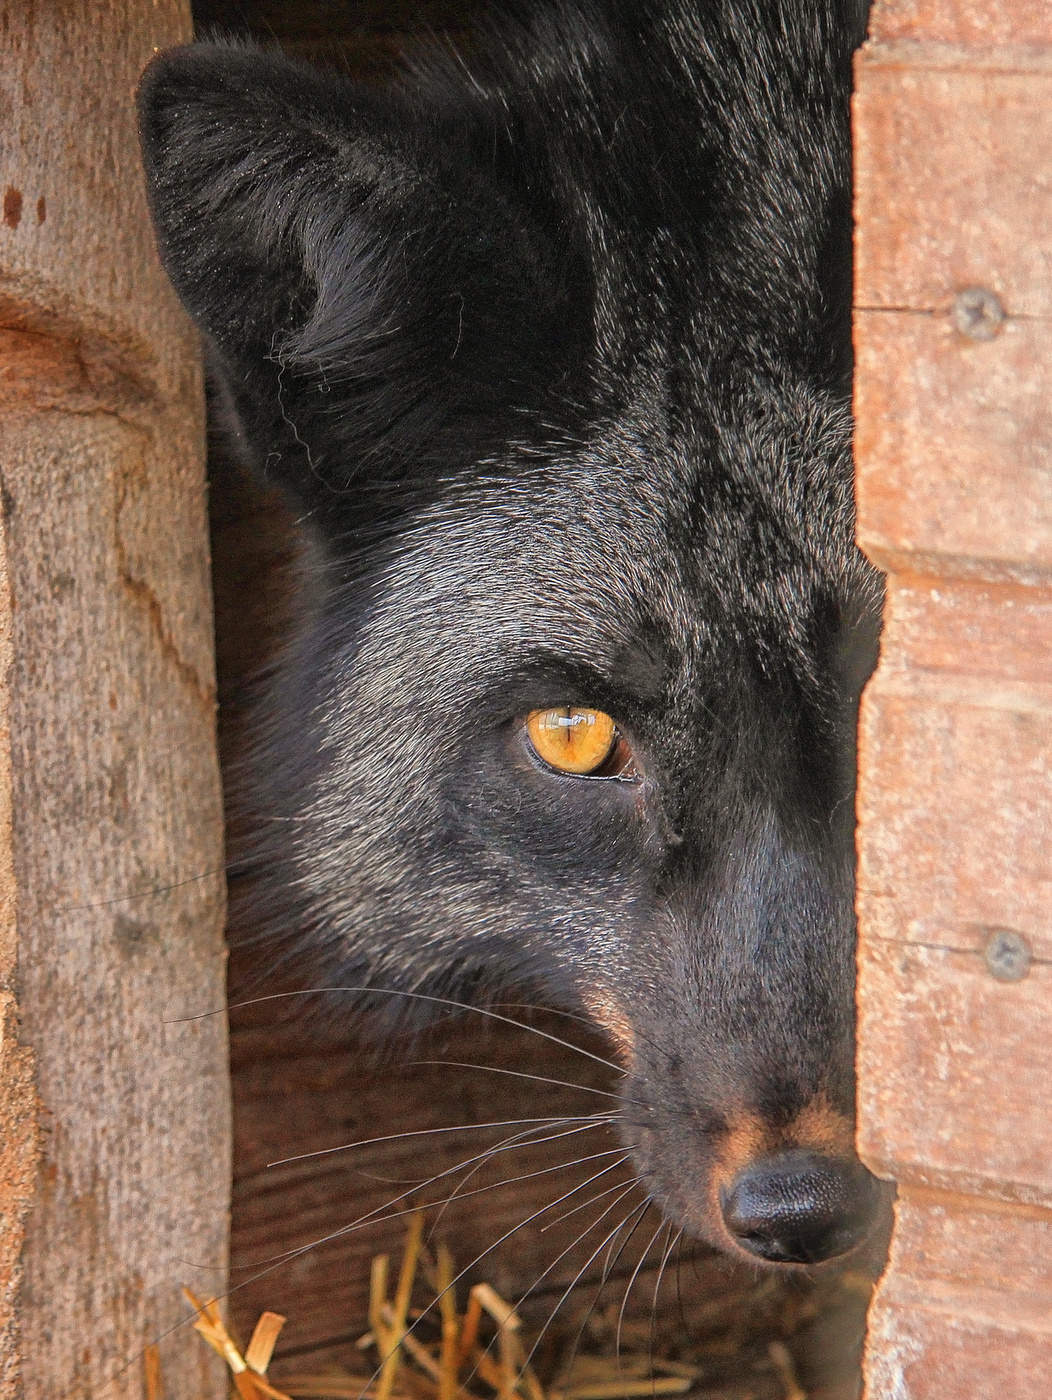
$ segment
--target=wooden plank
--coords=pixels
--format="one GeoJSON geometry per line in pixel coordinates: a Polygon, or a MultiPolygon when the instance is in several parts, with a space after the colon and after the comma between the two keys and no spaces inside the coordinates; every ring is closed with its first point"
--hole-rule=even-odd
{"type": "Polygon", "coordinates": [[[869,1159],[900,1179],[1039,1201],[1052,1189],[1047,1109],[1041,1088],[1052,1068],[1052,1021],[1047,982],[1052,959],[1052,837],[1046,817],[1049,794],[1049,734],[1052,729],[1052,678],[1047,650],[1035,645],[1052,615],[1052,598],[1044,589],[906,576],[889,581],[882,667],[865,697],[861,734],[859,906],[862,924],[860,956],[860,1140],[869,1159]],[[1006,936],[1022,957],[1019,982],[1001,982],[997,951],[1006,936]]]}
{"type": "Polygon", "coordinates": [[[901,1183],[891,1257],[869,1319],[866,1400],[955,1400],[960,1395],[1036,1400],[1046,1392],[1052,1285],[1048,1274],[1052,1154],[1046,1090],[1052,1071],[1049,782],[1052,688],[1046,639],[1052,611],[1052,527],[1050,387],[1052,182],[1036,153],[1052,140],[1052,26],[1047,5],[1024,0],[993,6],[932,0],[889,0],[877,5],[857,71],[856,450],[859,542],[890,573],[880,665],[864,699],[860,736],[859,847],[859,1143],[867,1162],[901,1183]]]}
{"type": "Polygon", "coordinates": [[[856,197],[856,410],[860,541],[882,567],[1028,579],[1052,553],[1052,489],[1047,464],[1052,435],[1046,368],[1052,351],[1051,235],[1052,179],[1033,153],[1052,144],[1052,75],[1041,52],[1012,50],[1022,71],[987,70],[969,51],[948,56],[938,47],[870,45],[859,63],[855,110],[860,177],[856,197]]]}
{"type": "Polygon", "coordinates": [[[18,952],[16,916],[17,889],[12,832],[10,721],[11,697],[10,687],[13,652],[4,512],[0,509],[0,1395],[12,1394],[20,1382],[21,1358],[19,1324],[14,1305],[21,1280],[20,1257],[24,1241],[25,1219],[32,1205],[40,1152],[32,1050],[19,1039],[18,1002],[14,992],[18,952]]]}
{"type": "Polygon", "coordinates": [[[976,680],[990,685],[982,693],[986,701],[1017,699],[1021,709],[1052,704],[1052,649],[1034,646],[1035,639],[1052,635],[1052,593],[1029,586],[997,583],[981,580],[929,578],[905,573],[896,575],[888,581],[882,638],[886,656],[878,688],[904,694],[913,689],[929,693],[935,684],[963,699],[976,695],[976,680]]]}
{"type": "Polygon", "coordinates": [[[870,30],[871,37],[879,41],[913,40],[938,41],[977,48],[997,45],[1040,46],[1052,43],[1052,14],[1046,0],[1014,0],[1010,3],[991,4],[988,0],[883,0],[873,8],[870,30]]]}
{"type": "Polygon", "coordinates": [[[972,341],[955,330],[951,314],[861,311],[856,314],[857,384],[855,397],[859,539],[866,552],[885,569],[1022,580],[1048,575],[1052,553],[1052,480],[1047,469],[1052,433],[1046,370],[1052,356],[1052,320],[1009,321],[994,341],[972,341]]]}
{"type": "Polygon", "coordinates": [[[175,298],[162,289],[151,225],[146,214],[132,100],[139,74],[154,50],[189,35],[188,5],[181,0],[160,0],[145,7],[134,0],[100,0],[90,6],[57,8],[43,0],[23,0],[5,11],[0,91],[5,126],[0,175],[4,212],[0,224],[0,298],[3,325],[70,331],[63,338],[122,349],[125,370],[174,398],[191,394],[198,371],[186,320],[175,298]]]}
{"type": "Polygon", "coordinates": [[[891,1263],[871,1310],[867,1346],[871,1396],[971,1396],[978,1400],[1044,1400],[1048,1387],[1047,1361],[1052,1340],[1052,1215],[1005,1210],[992,1203],[956,1199],[908,1189],[900,1193],[891,1263]]]}
{"type": "Polygon", "coordinates": [[[1037,1204],[1052,1200],[1052,1163],[1047,1087],[1052,1080],[1052,964],[1034,961],[1019,982],[1004,982],[992,975],[981,949],[966,951],[883,940],[870,926],[860,966],[859,1076],[860,1144],[869,1162],[901,1181],[1037,1204]]]}
{"type": "MultiPolygon", "coordinates": [[[[7,575],[0,599],[10,652],[1,776],[11,775],[11,828],[0,826],[14,899],[6,903],[0,991],[18,1010],[7,1026],[15,1075],[4,1083],[15,1168],[0,1175],[0,1219],[25,1232],[4,1242],[0,1389],[23,1400],[140,1400],[144,1392],[143,1348],[186,1314],[178,1293],[192,1261],[208,1270],[202,1292],[222,1288],[230,1159],[224,1018],[180,1024],[171,1019],[223,1005],[222,848],[205,518],[201,376],[195,339],[158,267],[141,189],[132,100],[136,78],[155,47],[187,35],[190,16],[181,0],[57,7],[31,0],[4,11],[4,217],[0,229],[0,462],[7,575]]],[[[223,1394],[220,1366],[171,1338],[162,1348],[165,1394],[172,1400],[223,1394]]]]}
{"type": "Polygon", "coordinates": [[[856,303],[860,308],[947,310],[955,292],[971,286],[987,287],[999,297],[1009,318],[1052,315],[1052,280],[1048,275],[1052,243],[1046,215],[1052,195],[1052,173],[1035,153],[1052,148],[1052,73],[1049,60],[1024,54],[1018,62],[1034,65],[1030,71],[985,70],[974,55],[956,56],[955,63],[971,62],[973,67],[941,67],[942,52],[925,47],[924,53],[867,46],[858,65],[859,89],[854,101],[860,160],[867,175],[856,190],[856,303]]]}
{"type": "Polygon", "coordinates": [[[1049,737],[1052,713],[1048,707],[1004,708],[977,693],[989,681],[970,684],[971,696],[963,698],[948,684],[920,689],[915,683],[902,695],[880,679],[867,695],[860,741],[864,771],[857,804],[866,836],[859,859],[859,907],[882,938],[895,937],[904,942],[973,948],[982,944],[991,929],[1013,928],[1029,940],[1035,957],[1052,957],[1052,933],[1047,916],[1052,903],[1052,835],[1046,820],[1049,797],[1049,737]]]}

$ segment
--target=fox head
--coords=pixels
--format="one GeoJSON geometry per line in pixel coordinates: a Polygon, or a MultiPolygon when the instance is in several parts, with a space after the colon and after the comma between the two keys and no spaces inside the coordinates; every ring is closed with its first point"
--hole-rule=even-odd
{"type": "Polygon", "coordinates": [[[370,88],[254,49],[205,43],[161,55],[146,72],[139,100],[147,179],[161,252],[175,287],[205,334],[223,413],[243,458],[292,500],[310,548],[301,623],[271,684],[250,784],[262,812],[257,907],[277,959],[290,940],[339,981],[464,998],[525,979],[604,1026],[624,1059],[624,1133],[654,1201],[693,1233],[766,1262],[808,1264],[845,1253],[866,1233],[876,1193],[853,1153],[853,801],[857,694],[874,658],[880,583],[854,546],[849,412],[850,184],[847,103],[851,35],[838,5],[745,0],[698,7],[544,6],[463,67],[431,62],[391,89],[370,88]]]}

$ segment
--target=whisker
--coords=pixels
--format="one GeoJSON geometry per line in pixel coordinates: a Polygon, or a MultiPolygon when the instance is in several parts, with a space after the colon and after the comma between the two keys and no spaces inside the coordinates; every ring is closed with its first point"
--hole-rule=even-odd
{"type": "MultiPolygon", "coordinates": [[[[463,1200],[475,1195],[504,1186],[515,1185],[556,1171],[560,1171],[601,1159],[623,1150],[619,1147],[600,1151],[575,1159],[524,1173],[460,1193],[455,1192],[443,1202],[430,1202],[420,1209],[431,1209],[437,1205],[441,1207],[440,1214],[455,1200],[463,1200]]],[[[621,1163],[610,1164],[611,1169],[621,1163]]],[[[384,1219],[396,1218],[392,1216],[384,1219]]],[[[625,1161],[624,1156],[620,1160],[625,1161]]]]}
{"type": "MultiPolygon", "coordinates": [[[[281,1252],[260,1262],[267,1266],[252,1278],[237,1286],[242,1287],[287,1262],[355,1231],[370,1223],[397,1219],[418,1209],[430,1208],[440,1202],[428,1202],[423,1206],[413,1205],[397,1211],[390,1211],[390,1207],[408,1199],[412,1194],[448,1177],[481,1159],[486,1159],[491,1152],[487,1149],[435,1174],[421,1183],[417,1183],[350,1222],[307,1243],[281,1252]]],[[[590,1156],[567,1163],[556,1163],[529,1175],[540,1175],[591,1160],[590,1156]]],[[[594,1124],[589,1124],[529,1142],[544,1142],[586,1131],[594,1124]]],[[[463,1193],[469,1196],[498,1188],[511,1182],[501,1180],[463,1193]]],[[[614,1148],[597,1155],[612,1155],[621,1149],[614,1148]]],[[[504,1150],[516,1150],[511,1146],[504,1150]]]]}
{"type": "Polygon", "coordinates": [[[650,1314],[650,1325],[648,1349],[648,1369],[652,1377],[654,1368],[655,1335],[657,1324],[657,1308],[659,1291],[667,1263],[674,1247],[682,1233],[674,1234],[671,1222],[666,1222],[666,1246],[658,1270],[652,1296],[650,1314]]]}
{"type": "Polygon", "coordinates": [[[442,1204],[429,1230],[428,1239],[432,1237],[449,1205],[456,1199],[469,1195],[464,1189],[473,1176],[501,1152],[517,1150],[518,1146],[533,1146],[565,1136],[587,1131],[590,1127],[608,1125],[614,1120],[597,1118],[594,1122],[545,1137],[531,1137],[529,1133],[540,1131],[535,1129],[508,1136],[479,1155],[477,1159],[469,1159],[463,1164],[472,1168],[442,1204]]]}
{"type": "Polygon", "coordinates": [[[231,861],[221,866],[146,889],[97,901],[57,907],[52,912],[56,914],[63,914],[103,909],[142,899],[154,897],[222,876],[238,873],[240,867],[250,866],[251,861],[244,859],[231,861]]]}
{"type": "MultiPolygon", "coordinates": [[[[542,1012],[546,1015],[554,1015],[574,1022],[594,1032],[601,1031],[595,1019],[561,1008],[547,1005],[542,1006],[528,1003],[506,1003],[498,1002],[493,1005],[508,1008],[542,1012]]],[[[658,1054],[666,1059],[671,1058],[674,1053],[673,1049],[643,1032],[637,1027],[633,1027],[635,1037],[655,1050],[658,1054]]],[[[619,1066],[620,1073],[624,1074],[624,1066],[619,1066]]]]}
{"type": "Polygon", "coordinates": [[[628,1300],[639,1273],[650,1251],[662,1230],[666,1227],[666,1222],[662,1221],[655,1230],[641,1254],[639,1259],[629,1279],[619,1312],[615,1341],[615,1355],[620,1361],[622,1331],[628,1300]]]}
{"type": "MultiPolygon", "coordinates": [[[[554,1209],[629,1158],[629,1154],[624,1151],[618,1161],[607,1165],[582,1182],[569,1189],[553,1201],[537,1209],[506,1231],[477,1255],[454,1276],[419,1313],[405,1331],[402,1337],[410,1335],[441,1301],[464,1277],[490,1254],[509,1239],[548,1211],[554,1209]]],[[[395,1346],[383,1357],[366,1384],[365,1391],[369,1388],[380,1374],[390,1357],[394,1355],[401,1342],[396,1342],[395,1346]]],[[[594,1154],[601,1157],[607,1153],[594,1154]]],[[[478,1188],[479,1192],[488,1188],[478,1188]]]]}
{"type": "Polygon", "coordinates": [[[622,1223],[622,1228],[631,1220],[632,1224],[630,1229],[615,1253],[609,1254],[604,1266],[600,1287],[604,1286],[612,1275],[624,1252],[631,1242],[636,1230],[644,1217],[651,1204],[649,1199],[645,1199],[635,1212],[631,1212],[622,1223]]]}
{"type": "Polygon", "coordinates": [[[569,1357],[562,1369],[564,1375],[569,1375],[571,1370],[588,1324],[598,1305],[605,1287],[614,1269],[634,1235],[650,1204],[649,1200],[645,1200],[636,1210],[630,1210],[613,1233],[598,1285],[576,1333],[569,1357]],[[614,1250],[617,1235],[632,1221],[631,1227],[619,1246],[614,1250]]]}
{"type": "MultiPolygon", "coordinates": [[[[686,1328],[688,1324],[685,1304],[683,1296],[682,1285],[683,1252],[682,1247],[677,1251],[676,1268],[676,1293],[677,1305],[681,1324],[686,1328]]],[[[682,1243],[682,1231],[681,1233],[681,1245],[682,1243]]]]}
{"type": "Polygon", "coordinates": [[[445,1060],[419,1060],[410,1062],[410,1066],[444,1066],[485,1071],[492,1073],[575,1090],[614,1099],[622,1102],[632,1104],[632,1100],[625,1100],[617,1093],[570,1081],[510,1069],[502,1067],[476,1063],[445,1060]]]}
{"type": "MultiPolygon", "coordinates": [[[[480,1186],[463,1193],[460,1199],[464,1199],[503,1187],[516,1184],[558,1171],[562,1171],[621,1153],[618,1161],[611,1163],[569,1190],[555,1201],[540,1209],[535,1215],[541,1214],[557,1205],[619,1165],[627,1158],[621,1148],[600,1150],[601,1151],[541,1168],[480,1186]]],[[[377,1210],[313,1242],[309,1245],[300,1247],[293,1251],[286,1251],[285,1255],[277,1258],[275,1263],[281,1263],[286,1258],[291,1258],[334,1239],[342,1237],[370,1220],[382,1207],[378,1207],[377,1210]]],[[[402,1209],[380,1217],[383,1223],[420,1211],[425,1211],[448,1202],[431,1201],[421,1204],[413,1204],[402,1209]]],[[[503,1241],[499,1240],[486,1248],[468,1268],[472,1267],[503,1241]]],[[[524,1223],[528,1224],[536,1216],[532,1216],[524,1223]]],[[[442,1172],[441,1177],[451,1172],[442,1172]]],[[[450,1170],[458,1170],[459,1166],[450,1170]]],[[[438,1176],[431,1180],[438,1180],[438,1176]]],[[[453,1283],[459,1281],[454,1278],[453,1283]]],[[[406,1192],[403,1197],[410,1194],[406,1192]]]]}
{"type": "Polygon", "coordinates": [[[391,996],[466,1011],[528,1032],[591,1060],[616,1073],[623,1073],[620,1066],[605,1058],[528,1023],[502,1014],[488,1008],[473,1005],[455,999],[399,989],[362,985],[338,985],[307,988],[268,994],[232,1003],[228,1006],[165,1022],[165,1024],[180,1024],[205,1019],[224,1012],[239,1010],[273,1001],[335,993],[391,996]]]}
{"type": "MultiPolygon", "coordinates": [[[[530,1365],[544,1337],[559,1311],[593,1261],[624,1226],[624,1219],[604,1237],[578,1270],[551,1310],[547,1320],[534,1341],[519,1372],[520,1378],[530,1365]]],[[[631,1191],[638,1183],[633,1179],[621,1193],[586,1230],[576,1238],[571,1246],[564,1250],[532,1286],[530,1292],[561,1259],[601,1222],[631,1191]]],[[[517,1306],[529,1295],[527,1291],[517,1306]]]]}
{"type": "Polygon", "coordinates": [[[405,1131],[351,1142],[271,1161],[266,1164],[267,1169],[380,1143],[426,1136],[530,1124],[552,1125],[573,1122],[594,1122],[609,1121],[608,1115],[578,1115],[572,1117],[554,1116],[508,1120],[497,1120],[476,1124],[472,1123],[405,1131]]]}
{"type": "MultiPolygon", "coordinates": [[[[563,1171],[613,1155],[624,1149],[618,1148],[597,1151],[577,1158],[525,1172],[509,1177],[503,1177],[498,1181],[452,1195],[441,1202],[435,1201],[428,1202],[423,1206],[410,1208],[430,1210],[439,1205],[443,1211],[455,1200],[463,1200],[482,1193],[502,1187],[516,1185],[556,1171],[563,1171]]],[[[533,1146],[532,1142],[524,1145],[533,1146]]],[[[614,1163],[610,1166],[615,1166],[620,1163],[614,1163]]],[[[392,1216],[383,1219],[396,1218],[392,1216]]]]}
{"type": "Polygon", "coordinates": [[[596,1031],[596,1023],[588,1017],[563,1007],[527,1002],[502,1002],[494,1002],[493,1006],[506,1010],[518,1010],[536,1012],[548,1016],[555,1016],[571,1021],[596,1031]]]}
{"type": "Polygon", "coordinates": [[[574,1214],[589,1207],[618,1189],[624,1183],[618,1183],[617,1185],[602,1192],[583,1203],[565,1212],[551,1221],[545,1223],[541,1228],[540,1233],[544,1233],[569,1218],[574,1214]]]}
{"type": "MultiPolygon", "coordinates": [[[[525,1292],[521,1294],[514,1306],[517,1312],[538,1286],[564,1258],[602,1222],[632,1190],[636,1184],[634,1179],[626,1183],[620,1182],[612,1189],[621,1193],[561,1251],[532,1282],[525,1292]]],[[[519,1379],[528,1367],[544,1334],[568,1294],[611,1236],[607,1235],[594,1252],[589,1256],[551,1312],[545,1326],[524,1361],[519,1373],[519,1379]]],[[[488,1354],[498,1339],[495,1335],[483,1350],[483,1355],[488,1354]]],[[[477,1364],[466,1379],[465,1385],[469,1384],[479,1368],[477,1364]]],[[[600,1197],[594,1197],[586,1204],[592,1204],[610,1192],[603,1192],[600,1197]]]]}
{"type": "MultiPolygon", "coordinates": [[[[432,1238],[443,1213],[471,1178],[489,1162],[502,1153],[514,1151],[520,1146],[527,1147],[541,1144],[588,1130],[594,1126],[603,1126],[614,1121],[597,1117],[583,1127],[574,1127],[544,1136],[532,1136],[541,1132],[541,1128],[532,1128],[500,1139],[475,1157],[465,1159],[461,1166],[472,1166],[462,1181],[442,1205],[428,1232],[428,1240],[432,1238]]],[[[425,1185],[434,1178],[420,1178],[419,1185],[425,1185]]],[[[572,1120],[552,1119],[553,1126],[572,1120]]]]}

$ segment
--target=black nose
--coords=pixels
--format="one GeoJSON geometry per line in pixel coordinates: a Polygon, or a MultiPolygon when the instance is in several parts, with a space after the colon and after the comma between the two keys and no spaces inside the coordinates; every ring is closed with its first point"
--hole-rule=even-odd
{"type": "Polygon", "coordinates": [[[740,1246],[763,1259],[774,1262],[817,1263],[847,1253],[864,1239],[874,1218],[879,1189],[875,1178],[859,1163],[837,1160],[796,1148],[759,1161],[744,1169],[721,1195],[724,1222],[740,1246]]]}

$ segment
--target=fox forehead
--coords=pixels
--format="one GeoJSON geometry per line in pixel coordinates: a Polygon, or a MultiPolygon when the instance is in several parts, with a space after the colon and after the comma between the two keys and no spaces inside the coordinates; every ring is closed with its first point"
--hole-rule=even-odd
{"type": "MultiPolygon", "coordinates": [[[[431,654],[438,671],[470,665],[473,675],[491,678],[564,667],[593,671],[609,680],[625,665],[627,652],[642,649],[651,659],[659,649],[666,669],[696,650],[707,623],[691,604],[688,561],[677,550],[672,520],[683,507],[671,501],[639,448],[611,452],[562,446],[539,457],[535,452],[491,472],[484,466],[447,485],[439,497],[415,512],[399,532],[370,591],[372,602],[363,620],[359,664],[371,667],[388,655],[395,666],[408,638],[431,654]]],[[[643,689],[657,689],[652,676],[643,689]]]]}
{"type": "Polygon", "coordinates": [[[356,669],[399,674],[410,637],[430,678],[455,668],[463,685],[492,683],[517,672],[562,666],[590,669],[606,679],[645,675],[644,695],[697,683],[697,671],[720,655],[747,654],[757,645],[753,625],[790,648],[806,629],[817,592],[837,602],[866,587],[865,567],[853,544],[850,491],[815,489],[813,482],[846,462],[847,418],[832,404],[816,427],[801,419],[776,433],[763,424],[700,451],[685,439],[645,425],[601,430],[589,442],[523,446],[441,483],[442,490],[406,517],[379,566],[373,558],[368,607],[355,645],[356,669]]]}
{"type": "Polygon", "coordinates": [[[677,613],[676,590],[667,570],[659,581],[650,575],[643,545],[619,539],[625,551],[617,558],[609,532],[601,535],[579,521],[563,526],[556,515],[531,521],[499,502],[477,511],[439,512],[434,520],[423,521],[405,538],[378,580],[368,612],[353,623],[354,670],[374,697],[387,692],[397,702],[406,682],[407,657],[427,687],[413,687],[417,704],[437,709],[483,697],[494,707],[586,702],[604,709],[611,689],[627,686],[639,701],[653,703],[667,691],[690,649],[686,634],[703,624],[688,625],[677,613]]]}

